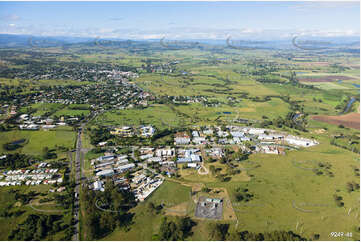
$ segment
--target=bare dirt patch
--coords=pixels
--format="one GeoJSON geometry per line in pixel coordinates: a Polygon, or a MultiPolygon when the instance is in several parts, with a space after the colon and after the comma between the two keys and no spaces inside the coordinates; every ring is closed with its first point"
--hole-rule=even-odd
{"type": "Polygon", "coordinates": [[[221,189],[223,190],[224,195],[222,194],[224,198],[224,202],[225,202],[223,210],[223,219],[226,220],[237,220],[237,217],[233,208],[228,192],[225,188],[221,189]]]}
{"type": "Polygon", "coordinates": [[[18,207],[22,206],[22,203],[19,201],[15,203],[14,206],[14,207],[18,207]]]}
{"type": "Polygon", "coordinates": [[[188,207],[189,205],[189,201],[187,201],[166,209],[166,211],[165,209],[166,215],[177,216],[186,216],[187,214],[188,207]]]}
{"type": "Polygon", "coordinates": [[[328,123],[338,125],[343,125],[346,127],[352,128],[360,130],[360,114],[358,113],[350,113],[345,115],[335,116],[317,115],[310,117],[314,120],[328,123]]]}
{"type": "Polygon", "coordinates": [[[326,130],[324,129],[316,129],[318,130],[314,130],[313,133],[320,134],[322,134],[326,132],[326,130]]]}

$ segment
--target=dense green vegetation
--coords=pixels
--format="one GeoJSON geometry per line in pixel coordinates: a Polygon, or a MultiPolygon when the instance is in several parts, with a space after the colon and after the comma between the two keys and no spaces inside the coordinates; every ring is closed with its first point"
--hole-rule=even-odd
{"type": "Polygon", "coordinates": [[[83,222],[86,227],[86,231],[89,233],[87,239],[92,240],[101,238],[110,233],[116,228],[126,228],[131,225],[133,214],[128,212],[129,209],[135,205],[133,196],[129,192],[119,191],[110,179],[106,184],[104,192],[97,192],[87,189],[83,190],[81,198],[82,206],[85,212],[83,215],[83,222]]]}
{"type": "Polygon", "coordinates": [[[32,159],[32,157],[22,154],[16,153],[14,154],[6,154],[6,157],[1,159],[0,160],[0,167],[7,168],[15,169],[20,168],[24,168],[29,166],[32,159]]]}
{"type": "Polygon", "coordinates": [[[49,234],[55,233],[66,228],[66,226],[61,226],[61,222],[62,215],[40,215],[30,214],[27,218],[23,223],[18,225],[10,234],[8,238],[11,240],[41,240],[45,238],[49,234]]]}
{"type": "Polygon", "coordinates": [[[197,224],[188,217],[180,218],[176,218],[176,221],[168,221],[166,216],[162,220],[159,231],[158,235],[153,236],[153,239],[156,239],[168,241],[173,241],[184,240],[193,233],[191,231],[194,225],[196,225],[197,224]]]}
{"type": "MultiPolygon", "coordinates": [[[[60,206],[56,206],[53,200],[52,194],[47,193],[50,187],[47,185],[42,185],[37,187],[31,187],[23,186],[14,188],[14,187],[4,187],[0,189],[0,200],[1,204],[0,209],[0,236],[1,240],[56,240],[71,240],[72,233],[71,216],[70,210],[64,209],[60,206]],[[31,204],[36,209],[43,209],[58,210],[61,212],[52,212],[54,213],[36,211],[29,205],[31,204]],[[39,201],[34,203],[34,201],[39,201]]],[[[74,197],[73,194],[66,195],[71,198],[74,197]]],[[[63,196],[68,193],[62,193],[63,196]]]]}

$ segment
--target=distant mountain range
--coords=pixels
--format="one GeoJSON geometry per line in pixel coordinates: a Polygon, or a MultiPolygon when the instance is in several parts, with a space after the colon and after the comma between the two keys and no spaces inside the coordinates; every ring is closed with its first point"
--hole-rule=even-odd
{"type": "Polygon", "coordinates": [[[18,35],[6,34],[0,34],[0,48],[15,48],[38,47],[44,47],[65,46],[70,47],[74,44],[79,45],[83,44],[89,46],[89,44],[98,45],[111,45],[117,43],[131,42],[136,43],[138,42],[143,44],[148,43],[154,44],[158,42],[166,48],[175,49],[185,47],[197,48],[202,45],[224,46],[236,49],[283,49],[304,48],[305,50],[320,49],[337,49],[357,51],[360,47],[360,37],[311,37],[301,36],[290,39],[285,39],[265,41],[245,40],[229,38],[223,40],[217,39],[199,39],[185,40],[157,39],[140,40],[112,39],[105,39],[89,37],[47,36],[18,35]]]}

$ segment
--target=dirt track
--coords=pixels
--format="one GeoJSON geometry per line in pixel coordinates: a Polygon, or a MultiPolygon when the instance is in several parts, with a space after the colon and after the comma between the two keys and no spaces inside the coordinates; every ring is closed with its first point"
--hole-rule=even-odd
{"type": "Polygon", "coordinates": [[[358,113],[348,113],[348,114],[337,116],[336,116],[317,115],[310,117],[315,120],[332,124],[339,125],[341,124],[345,126],[346,127],[352,128],[360,130],[360,114],[358,113]]]}

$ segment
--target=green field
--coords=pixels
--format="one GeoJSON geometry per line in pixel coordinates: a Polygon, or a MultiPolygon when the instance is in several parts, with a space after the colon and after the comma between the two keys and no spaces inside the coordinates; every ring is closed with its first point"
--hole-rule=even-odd
{"type": "Polygon", "coordinates": [[[59,117],[67,115],[68,116],[80,116],[84,115],[85,116],[89,114],[90,112],[89,110],[85,110],[73,109],[65,108],[60,110],[59,110],[54,113],[53,116],[59,117]]]}
{"type": "Polygon", "coordinates": [[[73,148],[75,143],[76,133],[69,127],[60,127],[53,130],[45,131],[40,130],[38,131],[33,131],[17,130],[5,132],[0,132],[0,153],[5,152],[3,145],[6,143],[13,142],[21,139],[25,139],[26,141],[24,146],[12,152],[19,152],[24,153],[30,155],[37,156],[41,155],[44,147],[48,147],[50,149],[56,149],[57,146],[62,146],[69,149],[73,148]]]}
{"type": "Polygon", "coordinates": [[[97,123],[97,124],[117,126],[127,125],[131,125],[150,124],[154,126],[159,129],[163,129],[169,126],[174,127],[183,124],[183,120],[187,119],[178,114],[174,112],[171,108],[166,105],[153,105],[149,107],[144,109],[133,109],[113,111],[106,112],[100,116],[95,119],[92,123],[97,123]]]}

